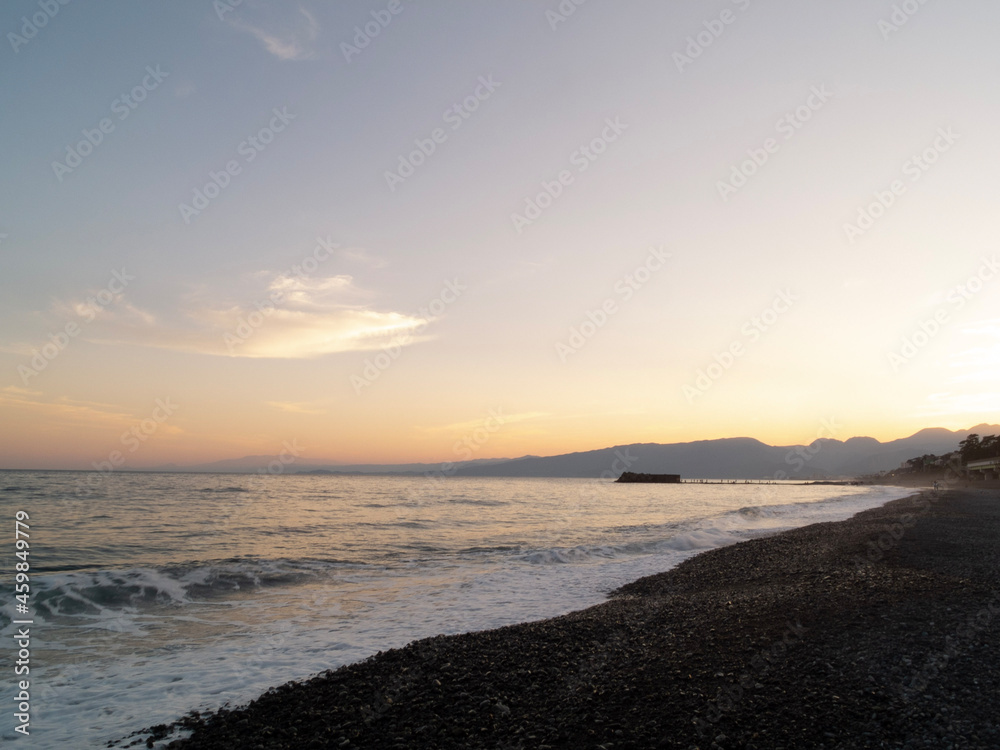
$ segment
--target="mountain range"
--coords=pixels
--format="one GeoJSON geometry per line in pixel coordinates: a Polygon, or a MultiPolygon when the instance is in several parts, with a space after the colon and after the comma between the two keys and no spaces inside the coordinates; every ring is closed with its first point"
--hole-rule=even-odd
{"type": "Polygon", "coordinates": [[[545,457],[531,456],[509,459],[484,459],[452,463],[370,464],[335,464],[331,462],[281,464],[277,456],[251,456],[191,466],[168,465],[154,468],[159,471],[250,473],[265,471],[277,461],[284,473],[311,474],[380,474],[479,477],[586,477],[615,476],[626,470],[647,473],[679,473],[685,478],[722,479],[823,479],[852,477],[896,469],[907,459],[928,454],[941,455],[957,450],[960,441],[974,433],[981,435],[1000,434],[1000,425],[981,424],[967,430],[953,431],[942,428],[926,428],[909,437],[883,443],[871,437],[854,437],[844,441],[826,438],[817,439],[808,445],[772,446],[752,438],[741,437],[668,444],[646,443],[613,446],[595,450],[545,457]]]}

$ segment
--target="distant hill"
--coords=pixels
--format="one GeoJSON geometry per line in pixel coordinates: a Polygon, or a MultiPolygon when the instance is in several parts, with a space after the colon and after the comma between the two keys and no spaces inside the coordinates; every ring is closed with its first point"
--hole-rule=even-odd
{"type": "MultiPolygon", "coordinates": [[[[440,463],[384,464],[337,464],[299,461],[283,466],[285,474],[373,474],[420,475],[431,473],[467,477],[583,477],[617,476],[624,470],[646,473],[679,473],[685,478],[726,479],[772,479],[776,478],[819,479],[851,477],[895,469],[908,459],[927,454],[941,455],[956,450],[960,441],[972,434],[1000,434],[1000,426],[982,424],[967,430],[953,431],[941,428],[924,429],[909,437],[884,443],[869,437],[854,437],[847,440],[819,439],[807,446],[770,446],[756,439],[743,437],[668,444],[648,443],[624,445],[548,457],[528,456],[512,459],[481,459],[448,465],[440,463]]],[[[278,456],[249,456],[191,466],[162,465],[151,470],[170,471],[232,473],[254,473],[279,460],[278,456]]]]}
{"type": "MultiPolygon", "coordinates": [[[[395,474],[422,475],[429,472],[441,472],[442,463],[380,464],[332,464],[328,462],[302,461],[297,460],[283,465],[283,471],[273,473],[294,474],[395,474]]],[[[148,471],[206,473],[256,473],[261,470],[266,470],[276,462],[281,463],[279,455],[255,455],[232,459],[226,459],[209,463],[190,465],[165,464],[144,469],[148,471]]],[[[471,461],[455,463],[448,473],[454,473],[456,467],[484,465],[511,460],[504,458],[499,459],[478,459],[471,461]]]]}
{"type": "Polygon", "coordinates": [[[972,433],[985,434],[1000,434],[1000,426],[983,424],[967,430],[955,432],[940,428],[925,429],[910,437],[884,443],[869,437],[857,437],[846,440],[820,439],[807,446],[770,446],[751,438],[734,438],[670,444],[634,444],[550,457],[530,457],[481,466],[463,466],[455,473],[459,476],[552,477],[598,477],[607,470],[616,476],[624,470],[648,473],[679,473],[686,478],[727,479],[770,479],[778,477],[813,479],[857,476],[896,468],[907,459],[926,454],[942,454],[957,450],[959,442],[972,433]]]}

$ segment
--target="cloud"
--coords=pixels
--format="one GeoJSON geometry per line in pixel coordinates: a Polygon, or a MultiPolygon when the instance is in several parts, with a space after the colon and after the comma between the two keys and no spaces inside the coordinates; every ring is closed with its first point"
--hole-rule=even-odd
{"type": "Polygon", "coordinates": [[[297,414],[314,415],[322,415],[327,413],[327,409],[317,408],[317,404],[306,402],[264,402],[269,406],[280,411],[297,414]]]}
{"type": "Polygon", "coordinates": [[[235,356],[258,358],[310,358],[333,353],[374,350],[402,341],[412,343],[429,337],[418,337],[417,332],[427,321],[401,313],[349,308],[334,310],[318,309],[314,311],[276,309],[264,314],[254,309],[241,309],[239,316],[228,315],[234,323],[225,336],[218,339],[219,346],[225,347],[225,353],[235,356]]]}
{"type": "Polygon", "coordinates": [[[22,410],[30,413],[34,416],[43,416],[52,423],[93,424],[102,424],[118,426],[132,418],[129,414],[120,411],[120,407],[114,405],[85,401],[78,401],[63,396],[51,401],[45,400],[43,393],[13,386],[0,388],[0,406],[13,411],[22,410]]]}
{"type": "Polygon", "coordinates": [[[38,344],[33,346],[25,342],[12,342],[7,344],[0,343],[0,353],[13,355],[17,356],[28,357],[32,356],[38,349],[38,344]]]}
{"type": "MultiPolygon", "coordinates": [[[[220,356],[256,358],[305,359],[336,353],[377,350],[391,345],[407,345],[432,339],[424,330],[432,320],[413,314],[375,309],[358,301],[371,295],[356,286],[351,275],[312,277],[268,273],[251,275],[252,289],[246,290],[246,299],[221,303],[222,293],[201,287],[197,296],[186,298],[176,314],[158,314],[139,307],[119,296],[111,304],[97,307],[83,300],[56,301],[49,315],[48,325],[63,328],[69,319],[79,325],[78,339],[104,345],[133,345],[220,356]]],[[[34,349],[28,344],[5,345],[4,351],[29,355],[34,349]]]]}
{"type": "Polygon", "coordinates": [[[363,248],[346,248],[340,250],[341,256],[348,260],[368,267],[374,269],[380,269],[389,265],[388,261],[382,258],[371,255],[368,251],[363,248]]]}
{"type": "Polygon", "coordinates": [[[548,412],[524,412],[512,414],[505,414],[501,408],[496,408],[485,414],[480,418],[463,422],[439,426],[432,426],[419,428],[421,432],[431,435],[436,434],[458,434],[469,433],[483,426],[487,418],[493,415],[503,420],[502,424],[505,426],[520,422],[550,417],[548,412]]]}
{"type": "Polygon", "coordinates": [[[293,28],[286,28],[279,31],[268,30],[261,25],[254,25],[238,18],[227,19],[232,26],[257,38],[269,53],[282,60],[291,61],[315,58],[315,51],[313,45],[319,34],[319,25],[313,15],[303,8],[298,7],[299,17],[294,19],[293,28]]]}
{"type": "Polygon", "coordinates": [[[48,311],[35,313],[37,340],[0,342],[0,352],[29,357],[50,340],[52,331],[63,331],[74,325],[70,346],[77,341],[105,345],[139,346],[210,355],[252,358],[305,359],[338,353],[371,351],[423,342],[434,338],[426,329],[435,320],[426,313],[410,313],[376,308],[371,302],[374,293],[357,285],[352,275],[311,275],[289,272],[260,271],[244,274],[234,293],[233,280],[228,278],[224,287],[200,281],[176,298],[174,304],[156,311],[137,306],[128,297],[128,290],[97,303],[93,293],[85,293],[78,298],[55,300],[48,311]]]}
{"type": "Polygon", "coordinates": [[[352,291],[353,287],[353,277],[346,275],[340,275],[324,278],[318,278],[298,277],[281,274],[270,283],[268,290],[282,294],[286,305],[317,309],[322,308],[324,301],[329,299],[332,293],[352,291]]]}

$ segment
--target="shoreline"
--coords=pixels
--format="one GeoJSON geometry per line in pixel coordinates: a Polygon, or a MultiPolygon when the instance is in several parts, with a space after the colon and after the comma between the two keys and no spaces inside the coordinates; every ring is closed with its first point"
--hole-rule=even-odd
{"type": "Polygon", "coordinates": [[[465,634],[424,639],[301,682],[274,688],[244,707],[180,720],[194,735],[168,744],[171,748],[426,747],[699,747],[843,747],[908,742],[907,747],[940,747],[941,739],[962,735],[968,747],[1000,747],[991,698],[1000,686],[996,647],[1000,624],[998,556],[1000,545],[1000,492],[950,490],[921,492],[835,523],[821,523],[701,553],[675,568],[626,584],[602,604],[555,618],[465,634]],[[962,625],[970,617],[986,625],[962,625]]]}

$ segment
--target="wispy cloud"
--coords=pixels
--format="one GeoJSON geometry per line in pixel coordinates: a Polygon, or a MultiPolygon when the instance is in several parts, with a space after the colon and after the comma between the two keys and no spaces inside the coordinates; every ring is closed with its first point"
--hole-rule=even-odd
{"type": "MultiPolygon", "coordinates": [[[[439,426],[431,426],[418,428],[420,432],[430,435],[437,434],[459,434],[471,432],[483,426],[484,419],[489,415],[484,413],[483,417],[463,422],[439,426]]],[[[512,414],[503,413],[501,409],[495,410],[497,416],[502,419],[505,426],[512,424],[552,416],[546,412],[524,412],[512,414]]]]}
{"type": "Polygon", "coordinates": [[[319,415],[326,414],[327,410],[314,403],[308,402],[266,402],[267,406],[283,412],[308,415],[319,415]]]}
{"type": "Polygon", "coordinates": [[[353,278],[348,275],[340,275],[323,278],[295,277],[283,274],[275,278],[269,285],[269,290],[283,295],[285,303],[289,305],[296,305],[301,308],[310,307],[314,309],[322,308],[331,294],[353,290],[353,278]]]}
{"type": "Polygon", "coordinates": [[[132,415],[122,412],[118,406],[94,402],[74,400],[66,397],[60,397],[50,401],[40,392],[13,386],[0,388],[0,406],[13,412],[24,411],[36,416],[44,417],[53,424],[60,423],[84,424],[91,425],[96,424],[119,425],[131,419],[132,415]]]}
{"type": "Polygon", "coordinates": [[[340,250],[341,256],[347,260],[366,266],[373,269],[380,269],[390,265],[386,259],[372,255],[370,252],[363,248],[344,248],[340,250]]]}
{"type": "Polygon", "coordinates": [[[315,58],[314,44],[319,34],[320,27],[314,16],[304,8],[298,7],[298,16],[293,17],[284,28],[278,30],[258,24],[252,24],[241,18],[227,19],[234,28],[252,35],[261,42],[269,53],[282,60],[299,60],[315,58]]]}
{"type": "MultiPolygon", "coordinates": [[[[303,277],[268,274],[252,274],[252,288],[244,289],[244,299],[219,304],[226,297],[217,290],[202,286],[196,296],[185,298],[175,313],[159,313],[139,307],[122,298],[100,309],[80,300],[58,300],[39,323],[52,329],[65,327],[67,320],[79,323],[78,339],[96,344],[141,346],[213,355],[258,358],[302,359],[343,352],[377,350],[405,339],[408,345],[428,340],[433,336],[420,331],[429,321],[418,316],[391,310],[380,310],[361,302],[372,295],[356,286],[351,276],[303,277]]],[[[1,350],[29,356],[39,342],[7,342],[1,350]]]]}

